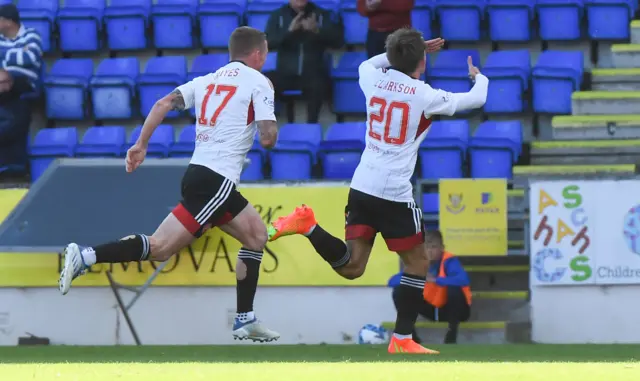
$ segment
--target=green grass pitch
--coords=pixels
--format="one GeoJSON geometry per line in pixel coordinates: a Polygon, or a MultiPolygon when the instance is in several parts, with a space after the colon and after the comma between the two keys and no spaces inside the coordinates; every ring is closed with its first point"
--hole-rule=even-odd
{"type": "Polygon", "coordinates": [[[84,347],[0,347],[0,381],[47,381],[51,380],[72,381],[113,381],[117,380],[154,381],[193,381],[197,380],[218,381],[360,381],[430,380],[437,381],[623,381],[640,380],[640,345],[475,345],[433,346],[442,352],[440,356],[388,355],[384,346],[317,345],[277,346],[273,344],[242,346],[84,347]]]}

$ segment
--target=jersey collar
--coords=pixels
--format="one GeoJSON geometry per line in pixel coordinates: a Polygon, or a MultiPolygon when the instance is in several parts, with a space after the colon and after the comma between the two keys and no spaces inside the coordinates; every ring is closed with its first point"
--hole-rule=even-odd
{"type": "Polygon", "coordinates": [[[238,60],[232,60],[228,62],[231,63],[240,63],[246,66],[248,66],[244,61],[238,60]]]}
{"type": "Polygon", "coordinates": [[[407,75],[407,74],[392,66],[391,66],[387,68],[390,69],[391,69],[396,71],[412,79],[417,79],[415,78],[414,78],[409,75],[407,75]]]}

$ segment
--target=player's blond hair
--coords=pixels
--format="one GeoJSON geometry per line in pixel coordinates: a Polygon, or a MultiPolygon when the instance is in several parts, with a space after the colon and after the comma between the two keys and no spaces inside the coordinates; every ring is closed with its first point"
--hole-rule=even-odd
{"type": "Polygon", "coordinates": [[[228,46],[230,57],[232,59],[237,59],[245,57],[257,50],[261,50],[264,48],[266,39],[266,34],[260,30],[246,26],[243,26],[235,29],[230,36],[228,46]]]}
{"type": "Polygon", "coordinates": [[[401,28],[389,35],[386,40],[386,51],[387,57],[392,67],[408,75],[414,72],[418,67],[421,61],[425,59],[425,42],[420,31],[410,28],[401,28]]]}

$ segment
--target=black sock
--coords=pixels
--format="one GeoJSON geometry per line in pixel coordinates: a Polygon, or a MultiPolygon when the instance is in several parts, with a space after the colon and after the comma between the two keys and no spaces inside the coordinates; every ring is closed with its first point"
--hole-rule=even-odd
{"type": "Polygon", "coordinates": [[[424,277],[402,273],[400,284],[395,291],[395,298],[397,305],[397,318],[394,332],[400,335],[411,335],[413,334],[420,304],[423,297],[423,292],[425,281],[424,277]]]}
{"type": "Polygon", "coordinates": [[[324,230],[320,225],[316,225],[312,232],[307,237],[310,241],[319,255],[334,268],[339,268],[349,263],[350,258],[350,254],[344,241],[333,236],[324,230]]]}
{"type": "Polygon", "coordinates": [[[150,253],[150,247],[149,236],[138,234],[122,238],[121,240],[100,245],[93,247],[96,257],[96,263],[119,263],[148,260],[150,253]]]}
{"type": "Polygon", "coordinates": [[[259,275],[259,271],[263,254],[262,252],[250,250],[243,247],[239,250],[238,259],[242,261],[246,267],[246,276],[241,280],[237,278],[237,313],[239,314],[253,311],[253,304],[258,282],[259,275]]]}

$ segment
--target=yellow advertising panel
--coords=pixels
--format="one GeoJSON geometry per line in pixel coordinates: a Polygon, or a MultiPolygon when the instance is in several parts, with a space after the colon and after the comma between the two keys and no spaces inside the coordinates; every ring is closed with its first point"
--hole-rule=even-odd
{"type": "Polygon", "coordinates": [[[508,250],[507,243],[507,206],[506,179],[446,179],[439,182],[439,224],[447,249],[457,255],[506,255],[508,250]]]}
{"type": "MultiPolygon", "coordinates": [[[[384,286],[392,275],[399,271],[398,255],[388,251],[382,239],[377,240],[365,274],[361,278],[351,281],[341,278],[315,251],[305,236],[288,236],[269,244],[264,254],[259,285],[282,286],[384,286]]],[[[240,243],[214,228],[178,256],[174,256],[156,279],[153,285],[176,286],[235,286],[235,262],[240,243]]],[[[344,209],[347,201],[348,187],[342,186],[275,186],[242,188],[241,192],[256,207],[266,223],[291,212],[295,207],[304,203],[313,207],[319,222],[324,229],[340,238],[344,238],[344,209]]],[[[62,261],[59,254],[38,254],[0,253],[0,287],[41,287],[56,286],[62,261]]],[[[91,272],[75,281],[73,286],[108,286],[105,271],[111,270],[115,280],[126,285],[142,285],[154,271],[158,263],[145,262],[110,265],[102,264],[93,266],[91,272]]],[[[0,222],[14,208],[24,194],[24,190],[1,190],[0,195],[0,222]]]]}

